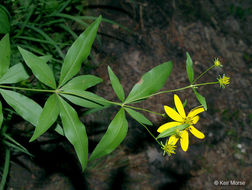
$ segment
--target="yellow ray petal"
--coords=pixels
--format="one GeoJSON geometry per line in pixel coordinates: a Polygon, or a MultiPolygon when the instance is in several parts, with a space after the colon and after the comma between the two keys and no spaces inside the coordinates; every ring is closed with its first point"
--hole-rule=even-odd
{"type": "Polygon", "coordinates": [[[196,116],[192,118],[192,123],[195,124],[197,123],[200,117],[198,116],[196,116]]]}
{"type": "Polygon", "coordinates": [[[184,130],[181,135],[180,142],[182,150],[186,152],[188,148],[189,144],[189,135],[187,131],[185,130],[184,130]]]}
{"type": "Polygon", "coordinates": [[[169,122],[167,123],[166,123],[162,125],[158,128],[157,132],[161,133],[162,132],[165,130],[170,128],[173,127],[180,125],[182,124],[178,122],[169,122]]]}
{"type": "Polygon", "coordinates": [[[193,109],[189,112],[188,117],[192,117],[191,118],[195,116],[204,111],[205,111],[204,108],[200,107],[202,108],[195,108],[193,109]]]}
{"type": "Polygon", "coordinates": [[[170,107],[168,106],[164,106],[165,111],[168,116],[172,119],[176,121],[181,122],[183,121],[183,118],[174,110],[170,107]]]}
{"type": "Polygon", "coordinates": [[[174,95],[174,100],[176,108],[179,114],[184,118],[186,117],[185,111],[182,103],[178,96],[175,94],[174,95]]]}
{"type": "Polygon", "coordinates": [[[173,136],[170,136],[168,143],[169,144],[175,145],[177,142],[179,138],[176,137],[176,135],[171,135],[173,136]]]}
{"type": "Polygon", "coordinates": [[[205,137],[205,135],[194,127],[192,126],[190,126],[189,129],[192,134],[196,137],[200,139],[206,138],[205,137]]]}

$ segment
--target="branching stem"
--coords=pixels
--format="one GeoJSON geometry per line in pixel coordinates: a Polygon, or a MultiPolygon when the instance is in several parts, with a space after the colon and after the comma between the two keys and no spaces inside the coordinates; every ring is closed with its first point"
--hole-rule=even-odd
{"type": "Polygon", "coordinates": [[[196,78],[192,83],[193,84],[198,80],[205,74],[210,70],[216,66],[214,65],[213,65],[207,69],[196,78]]]}
{"type": "MultiPolygon", "coordinates": [[[[34,89],[30,88],[18,87],[12,86],[0,85],[0,88],[9,89],[37,92],[50,93],[65,94],[72,95],[84,98],[91,101],[103,102],[106,103],[123,107],[126,107],[131,108],[136,110],[140,110],[151,113],[159,115],[163,117],[165,115],[153,111],[142,108],[127,105],[127,103],[132,103],[130,102],[125,102],[123,103],[115,102],[108,100],[97,99],[94,97],[91,98],[78,95],[73,92],[62,91],[58,89],[51,89],[53,90],[47,89],[34,89]]],[[[210,82],[197,84],[193,84],[185,87],[169,90],[163,91],[158,92],[144,97],[136,99],[133,103],[137,102],[137,101],[152,97],[157,95],[167,93],[180,91],[191,88],[196,88],[194,87],[209,85],[214,84],[218,84],[218,81],[214,82],[210,82]]],[[[209,70],[212,68],[210,67],[208,70],[209,70]]]]}

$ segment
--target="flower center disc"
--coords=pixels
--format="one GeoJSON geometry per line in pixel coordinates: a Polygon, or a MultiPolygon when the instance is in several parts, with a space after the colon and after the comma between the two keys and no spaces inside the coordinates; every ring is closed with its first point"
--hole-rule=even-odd
{"type": "Polygon", "coordinates": [[[187,124],[192,125],[193,123],[193,121],[191,117],[186,117],[183,122],[183,124],[187,124]]]}

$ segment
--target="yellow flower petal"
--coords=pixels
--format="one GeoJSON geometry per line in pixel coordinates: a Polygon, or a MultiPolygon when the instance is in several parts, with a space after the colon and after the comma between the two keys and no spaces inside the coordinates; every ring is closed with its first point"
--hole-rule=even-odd
{"type": "Polygon", "coordinates": [[[170,136],[168,143],[168,144],[175,145],[177,142],[179,138],[177,137],[175,136],[177,135],[174,135],[170,136]]]}
{"type": "Polygon", "coordinates": [[[184,118],[186,117],[185,111],[182,103],[178,96],[175,94],[174,95],[174,100],[176,108],[179,114],[184,118]]]}
{"type": "Polygon", "coordinates": [[[189,129],[192,134],[196,137],[200,139],[206,138],[205,137],[205,135],[194,127],[192,126],[190,126],[189,129]]]}
{"type": "Polygon", "coordinates": [[[196,116],[192,118],[192,123],[195,124],[197,123],[200,117],[198,116],[196,116]]]}
{"type": "Polygon", "coordinates": [[[189,135],[187,131],[185,130],[184,130],[181,135],[180,142],[182,150],[186,152],[188,148],[189,144],[189,135]]]}
{"type": "Polygon", "coordinates": [[[183,118],[174,110],[170,107],[168,106],[164,106],[165,111],[168,116],[172,119],[176,121],[181,122],[183,121],[183,118]]]}
{"type": "Polygon", "coordinates": [[[202,108],[195,108],[193,109],[189,112],[188,117],[192,117],[191,118],[195,116],[204,111],[205,111],[204,108],[200,107],[202,108]]]}
{"type": "Polygon", "coordinates": [[[180,125],[182,124],[178,122],[169,122],[167,123],[166,123],[162,125],[158,128],[157,132],[161,133],[161,132],[165,131],[165,130],[170,128],[173,127],[180,125]]]}

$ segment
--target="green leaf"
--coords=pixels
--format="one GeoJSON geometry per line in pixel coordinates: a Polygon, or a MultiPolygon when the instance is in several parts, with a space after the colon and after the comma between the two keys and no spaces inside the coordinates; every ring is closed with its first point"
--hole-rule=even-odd
{"type": "Polygon", "coordinates": [[[186,62],[186,68],[188,77],[191,84],[192,84],[193,80],[194,80],[194,76],[193,63],[191,58],[188,52],[186,52],[187,59],[186,62]]]}
{"type": "Polygon", "coordinates": [[[198,100],[204,108],[206,111],[207,109],[207,105],[205,97],[200,94],[194,89],[193,90],[198,100]]]}
{"type": "Polygon", "coordinates": [[[62,89],[67,91],[69,89],[82,90],[86,90],[86,89],[96,85],[97,84],[103,81],[101,78],[91,75],[83,75],[76,77],[71,80],[65,85],[62,88],[62,89]]]}
{"type": "Polygon", "coordinates": [[[17,150],[15,151],[19,151],[24,153],[30,156],[34,156],[31,154],[30,154],[28,150],[14,139],[9,135],[5,133],[3,135],[4,139],[3,137],[3,143],[9,147],[15,149],[17,150]]]}
{"type": "Polygon", "coordinates": [[[0,34],[5,34],[10,32],[10,24],[8,16],[4,9],[1,7],[0,8],[0,27],[1,25],[0,30],[0,34]]]}
{"type": "Polygon", "coordinates": [[[38,123],[36,127],[33,135],[30,140],[30,142],[34,141],[36,139],[48,130],[53,124],[56,120],[59,114],[59,107],[56,94],[52,94],[47,100],[45,104],[42,112],[39,118],[38,123]]]}
{"type": "Polygon", "coordinates": [[[39,118],[42,111],[42,110],[41,106],[31,99],[23,95],[13,91],[0,89],[0,92],[7,103],[22,117],[26,120],[33,124],[35,126],[37,125],[38,121],[39,118]]]}
{"type": "Polygon", "coordinates": [[[176,134],[176,130],[179,129],[181,131],[190,126],[188,125],[190,124],[184,124],[176,126],[175,126],[168,129],[164,131],[158,135],[157,139],[162,138],[168,137],[172,135],[176,134]]]}
{"type": "Polygon", "coordinates": [[[7,71],[9,67],[10,63],[10,54],[11,50],[10,49],[9,34],[7,34],[1,39],[0,44],[0,77],[2,77],[7,71]]]}
{"type": "Polygon", "coordinates": [[[128,123],[125,117],[125,113],[123,109],[120,109],[120,110],[116,115],[110,124],[105,134],[96,147],[92,153],[89,159],[89,160],[93,160],[99,158],[108,154],[112,152],[116,147],[120,145],[121,141],[122,142],[126,135],[128,130],[128,123]]]}
{"type": "Polygon", "coordinates": [[[70,48],[67,53],[61,70],[60,81],[59,86],[63,85],[70,79],[79,72],[82,62],[87,58],[90,53],[90,52],[92,45],[97,33],[98,27],[101,21],[102,17],[100,15],[96,20],[96,21],[91,24],[75,41],[70,48]]]}
{"type": "MultiPolygon", "coordinates": [[[[110,104],[111,103],[107,100],[93,93],[86,91],[78,90],[74,90],[68,89],[67,92],[63,92],[68,95],[72,95],[81,97],[90,101],[92,101],[101,105],[101,106],[105,106],[110,104]]],[[[61,94],[63,94],[62,92],[61,94]]]]}
{"type": "Polygon", "coordinates": [[[5,189],[5,185],[7,184],[7,180],[10,168],[10,162],[11,150],[9,148],[5,148],[5,158],[4,165],[1,170],[2,170],[1,173],[1,177],[0,188],[1,190],[5,189]]]}
{"type": "Polygon", "coordinates": [[[112,70],[108,65],[108,71],[110,80],[114,91],[119,99],[123,102],[125,100],[125,96],[123,88],[119,80],[115,74],[114,74],[112,70]]]}
{"type": "Polygon", "coordinates": [[[60,116],[62,121],[64,132],[64,133],[66,137],[74,147],[75,150],[82,167],[82,170],[84,170],[87,164],[88,156],[88,140],[85,127],[83,123],[79,120],[77,113],[70,105],[61,98],[58,95],[58,101],[60,105],[60,116]]]}
{"type": "Polygon", "coordinates": [[[43,60],[44,60],[45,63],[49,62],[52,58],[52,55],[46,55],[38,57],[43,60]]]}
{"type": "Polygon", "coordinates": [[[19,63],[15,65],[10,68],[0,79],[0,84],[11,84],[19,82],[27,79],[28,77],[29,79],[29,76],[25,70],[22,64],[20,63],[19,63]]]}
{"type": "Polygon", "coordinates": [[[134,102],[134,101],[138,100],[143,99],[156,92],[162,88],[167,80],[171,72],[172,68],[172,62],[170,61],[168,62],[166,62],[155,67],[151,70],[143,75],[140,81],[136,84],[135,85],[128,96],[125,102],[128,103],[134,102]]]}
{"type": "Polygon", "coordinates": [[[146,124],[148,125],[152,125],[152,123],[142,114],[132,109],[128,108],[124,108],[130,115],[130,116],[140,123],[146,124]]]}
{"type": "Polygon", "coordinates": [[[35,75],[37,79],[46,85],[54,89],[56,88],[56,84],[55,79],[53,73],[51,69],[46,63],[47,58],[46,60],[43,56],[42,58],[37,56],[30,52],[20,47],[18,47],[19,50],[28,67],[32,70],[33,74],[35,75]]]}
{"type": "Polygon", "coordinates": [[[59,134],[63,136],[65,136],[64,133],[63,128],[58,124],[57,124],[54,130],[59,134]]]}
{"type": "Polygon", "coordinates": [[[64,58],[64,54],[63,53],[58,45],[58,43],[51,38],[48,34],[41,29],[40,29],[38,24],[38,27],[34,26],[34,24],[30,24],[28,23],[25,27],[30,29],[34,31],[36,33],[34,33],[35,35],[38,34],[42,36],[45,40],[46,41],[48,41],[45,43],[48,43],[52,45],[58,53],[61,58],[64,58]]]}
{"type": "Polygon", "coordinates": [[[102,106],[102,105],[95,103],[91,101],[89,101],[85,99],[70,95],[62,94],[60,95],[64,97],[74,104],[80,106],[87,108],[101,108],[102,106]]]}
{"type": "Polygon", "coordinates": [[[107,105],[102,107],[90,109],[86,111],[83,115],[83,116],[88,115],[92,113],[93,113],[106,109],[110,107],[110,105],[107,105]]]}
{"type": "Polygon", "coordinates": [[[3,118],[2,105],[1,100],[0,103],[0,130],[3,122],[3,118]]]}

